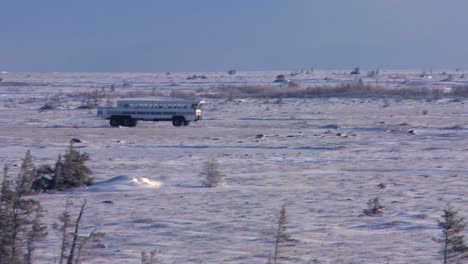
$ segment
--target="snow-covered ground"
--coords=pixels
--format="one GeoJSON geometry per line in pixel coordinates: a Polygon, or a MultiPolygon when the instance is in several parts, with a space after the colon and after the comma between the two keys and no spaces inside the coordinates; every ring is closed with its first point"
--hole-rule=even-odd
{"type": "MultiPolygon", "coordinates": [[[[274,239],[281,206],[286,206],[287,232],[294,241],[279,249],[284,263],[440,263],[439,244],[431,240],[440,234],[437,223],[447,202],[452,202],[468,218],[468,109],[465,105],[466,100],[442,99],[433,101],[359,98],[297,99],[254,99],[244,98],[207,100],[203,120],[186,127],[174,127],[168,122],[141,122],[135,128],[111,128],[106,120],[97,120],[95,110],[76,109],[81,100],[75,93],[113,88],[117,91],[185,91],[225,84],[271,84],[277,75],[282,73],[302,85],[346,83],[358,78],[343,71],[315,72],[290,76],[288,72],[208,73],[195,73],[208,78],[187,80],[191,73],[1,73],[0,100],[0,165],[9,164],[13,175],[27,149],[36,157],[36,164],[52,164],[73,137],[82,140],[75,146],[90,155],[89,165],[97,183],[92,188],[36,196],[47,211],[44,221],[49,225],[48,240],[38,246],[37,263],[55,263],[59,250],[59,234],[51,227],[65,207],[67,196],[76,203],[76,212],[83,199],[88,199],[81,232],[105,232],[104,247],[90,250],[82,263],[139,263],[142,251],[158,250],[157,256],[161,263],[265,263],[274,248],[274,239]],[[226,177],[226,186],[218,188],[202,187],[204,164],[211,159],[216,159],[226,177]],[[378,197],[385,207],[382,217],[361,216],[369,200],[378,197]],[[53,95],[61,97],[60,107],[46,111],[37,110],[53,95]]],[[[382,71],[375,77],[361,76],[363,81],[393,87],[449,87],[468,83],[460,71],[429,73],[423,75],[421,71],[382,71]]]]}

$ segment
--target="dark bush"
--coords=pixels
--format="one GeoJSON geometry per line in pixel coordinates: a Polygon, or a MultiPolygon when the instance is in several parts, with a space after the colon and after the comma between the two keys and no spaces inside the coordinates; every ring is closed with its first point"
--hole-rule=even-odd
{"type": "Polygon", "coordinates": [[[86,153],[80,153],[74,146],[72,141],[64,154],[63,158],[60,156],[53,167],[48,165],[44,165],[38,168],[36,174],[36,178],[32,185],[34,190],[62,190],[72,188],[89,186],[93,184],[93,179],[91,176],[91,170],[84,163],[89,160],[89,155],[86,153]]]}

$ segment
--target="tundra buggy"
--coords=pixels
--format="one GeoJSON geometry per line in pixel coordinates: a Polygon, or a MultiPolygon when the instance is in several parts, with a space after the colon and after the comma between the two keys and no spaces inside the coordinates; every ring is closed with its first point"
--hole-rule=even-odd
{"type": "Polygon", "coordinates": [[[172,121],[173,126],[187,126],[192,121],[197,121],[202,119],[202,113],[201,109],[205,101],[195,100],[167,100],[132,99],[130,100],[119,100],[116,107],[97,107],[97,117],[103,119],[109,120],[110,125],[114,127],[119,126],[132,127],[136,126],[138,121],[172,121]]]}

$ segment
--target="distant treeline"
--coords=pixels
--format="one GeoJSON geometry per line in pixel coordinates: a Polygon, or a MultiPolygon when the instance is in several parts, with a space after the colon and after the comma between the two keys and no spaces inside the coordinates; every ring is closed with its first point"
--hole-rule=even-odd
{"type": "Polygon", "coordinates": [[[358,81],[358,82],[336,85],[327,85],[304,87],[294,86],[296,87],[268,85],[246,85],[242,86],[232,85],[223,85],[207,89],[203,89],[193,92],[181,92],[172,91],[171,97],[188,98],[206,98],[219,99],[224,98],[228,99],[239,98],[316,98],[339,97],[362,97],[385,98],[415,99],[434,100],[446,97],[449,98],[464,98],[468,97],[468,85],[458,86],[452,88],[432,87],[404,87],[398,88],[396,87],[388,88],[376,85],[367,84],[358,81]]]}

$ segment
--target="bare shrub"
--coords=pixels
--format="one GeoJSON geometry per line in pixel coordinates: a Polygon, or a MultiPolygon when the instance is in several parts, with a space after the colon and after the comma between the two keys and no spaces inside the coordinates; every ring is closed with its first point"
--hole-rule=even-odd
{"type": "Polygon", "coordinates": [[[61,105],[62,104],[61,99],[61,93],[48,97],[46,102],[43,106],[39,108],[40,111],[51,110],[55,109],[61,105]]]}
{"type": "Polygon", "coordinates": [[[377,69],[378,70],[373,70],[369,71],[368,70],[367,77],[371,78],[375,77],[379,74],[379,70],[377,69]]]}
{"type": "Polygon", "coordinates": [[[274,82],[285,82],[286,80],[286,78],[284,74],[280,74],[276,76],[274,82]]]}
{"type": "Polygon", "coordinates": [[[384,100],[384,103],[382,107],[385,108],[386,108],[390,106],[390,102],[388,100],[384,100]]]}
{"type": "Polygon", "coordinates": [[[457,86],[452,88],[451,91],[451,95],[455,96],[456,97],[468,97],[468,85],[464,85],[462,86],[457,86]]]}
{"type": "Polygon", "coordinates": [[[29,97],[27,98],[20,98],[18,101],[19,104],[31,104],[33,103],[38,99],[29,97]]]}
{"type": "Polygon", "coordinates": [[[105,233],[97,232],[94,230],[88,235],[80,235],[80,226],[86,205],[86,199],[84,199],[74,223],[73,224],[72,216],[69,211],[69,208],[73,203],[67,198],[64,212],[59,217],[60,224],[56,223],[52,226],[60,232],[61,240],[61,246],[60,251],[59,264],[68,263],[66,264],[81,263],[80,259],[83,255],[85,248],[89,242],[94,242],[92,248],[94,249],[103,247],[101,241],[105,237],[105,233]]]}
{"type": "Polygon", "coordinates": [[[300,86],[298,82],[293,80],[289,81],[287,86],[290,88],[296,88],[300,86]]]}
{"type": "Polygon", "coordinates": [[[207,79],[209,78],[205,75],[199,75],[193,74],[195,75],[192,75],[186,78],[188,80],[203,79],[207,79]]]}
{"type": "Polygon", "coordinates": [[[86,204],[86,199],[85,199],[81,207],[81,209],[78,216],[74,226],[74,230],[71,243],[70,248],[69,254],[67,260],[67,264],[72,264],[75,257],[77,262],[78,262],[79,258],[79,252],[76,251],[78,246],[79,228],[80,223],[86,204]],[[77,255],[76,258],[75,254],[77,255]]]}
{"type": "Polygon", "coordinates": [[[202,173],[203,176],[205,176],[205,180],[202,182],[203,186],[208,187],[220,187],[225,185],[225,175],[220,172],[219,168],[219,164],[217,160],[216,159],[212,159],[206,162],[205,167],[202,173]]]}
{"type": "Polygon", "coordinates": [[[172,90],[170,94],[170,97],[175,98],[188,99],[192,99],[196,98],[196,94],[193,92],[182,91],[178,91],[172,90]]]}
{"type": "Polygon", "coordinates": [[[384,206],[380,203],[380,201],[378,197],[371,199],[367,202],[368,208],[363,210],[363,214],[367,216],[371,216],[380,215],[383,213],[384,206]]]}
{"type": "Polygon", "coordinates": [[[164,96],[165,94],[159,91],[151,90],[153,91],[130,91],[117,93],[117,96],[122,98],[123,97],[128,98],[145,97],[164,96]]]}
{"type": "MultiPolygon", "coordinates": [[[[196,95],[197,97],[210,98],[277,98],[281,97],[286,98],[311,98],[334,97],[363,97],[386,98],[418,99],[421,100],[435,100],[441,98],[445,95],[450,96],[451,94],[444,93],[443,88],[414,87],[396,88],[387,88],[380,86],[367,84],[358,79],[357,81],[338,85],[329,85],[311,86],[306,88],[294,85],[288,88],[269,85],[223,85],[215,87],[210,90],[199,91],[196,95]]],[[[458,88],[457,92],[459,95],[463,93],[468,97],[468,88],[458,88]]]]}
{"type": "Polygon", "coordinates": [[[453,81],[453,78],[452,74],[448,74],[447,77],[441,80],[442,82],[446,82],[453,81]]]}
{"type": "Polygon", "coordinates": [[[281,258],[279,254],[280,252],[280,248],[284,246],[288,246],[285,244],[294,241],[288,233],[287,230],[287,222],[286,207],[287,206],[283,205],[280,212],[277,225],[275,237],[275,246],[273,251],[270,257],[269,258],[267,263],[272,264],[280,263],[277,261],[281,258]]]}
{"type": "Polygon", "coordinates": [[[142,251],[141,254],[141,264],[155,264],[159,262],[158,257],[157,259],[157,254],[162,252],[160,251],[162,250],[155,250],[157,249],[150,251],[149,253],[145,251],[142,251]]]}
{"type": "Polygon", "coordinates": [[[351,74],[360,74],[360,68],[359,67],[355,67],[350,73],[351,74]]]}
{"type": "Polygon", "coordinates": [[[12,87],[26,86],[30,85],[30,84],[26,82],[10,81],[2,81],[2,79],[0,79],[1,83],[0,81],[0,86],[14,86],[12,87]]]}
{"type": "Polygon", "coordinates": [[[80,109],[91,109],[95,108],[101,103],[103,99],[107,97],[107,94],[104,88],[100,90],[96,90],[92,92],[88,93],[85,94],[85,98],[82,100],[81,105],[77,108],[80,109]]]}
{"type": "Polygon", "coordinates": [[[38,109],[41,111],[52,110],[56,108],[56,106],[54,106],[48,103],[46,103],[41,107],[38,109]]]}
{"type": "Polygon", "coordinates": [[[304,91],[304,89],[300,88],[284,89],[284,87],[271,86],[263,85],[247,85],[243,86],[227,85],[221,85],[223,86],[216,87],[210,92],[200,93],[200,96],[207,98],[271,98],[286,97],[290,97],[299,90],[304,91]],[[285,96],[288,94],[289,96],[285,96]]]}

